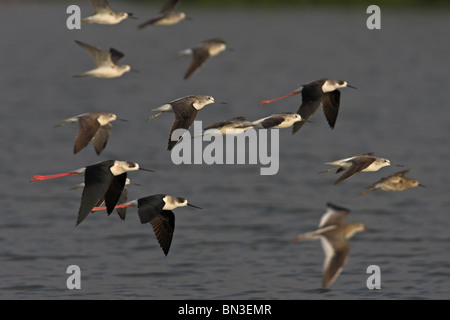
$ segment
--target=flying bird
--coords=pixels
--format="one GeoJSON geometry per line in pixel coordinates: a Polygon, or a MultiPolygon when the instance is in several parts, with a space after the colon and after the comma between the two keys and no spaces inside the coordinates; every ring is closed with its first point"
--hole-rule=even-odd
{"type": "Polygon", "coordinates": [[[174,131],[180,129],[188,130],[194,121],[196,117],[198,111],[204,107],[209,104],[215,103],[219,103],[223,104],[225,102],[217,102],[212,96],[200,95],[193,95],[180,98],[169,103],[171,105],[175,118],[175,120],[173,124],[170,132],[168,146],[168,150],[172,150],[173,147],[179,142],[183,135],[178,135],[179,138],[173,137],[174,131]]]}
{"type": "Polygon", "coordinates": [[[74,41],[91,55],[92,55],[95,64],[95,68],[78,75],[74,75],[75,78],[83,77],[110,78],[114,78],[122,76],[124,73],[134,70],[128,65],[118,65],[118,63],[124,56],[124,54],[117,50],[112,48],[108,51],[92,46],[77,40],[74,41]]]}
{"type": "Polygon", "coordinates": [[[381,179],[377,182],[366,189],[362,194],[367,194],[373,191],[377,190],[381,190],[390,192],[394,192],[403,191],[417,186],[424,187],[424,185],[420,184],[418,180],[404,176],[412,170],[408,169],[403,171],[397,172],[390,175],[381,179]]]}
{"type": "Polygon", "coordinates": [[[143,23],[137,27],[141,29],[149,25],[164,26],[169,26],[174,25],[180,22],[186,18],[186,14],[183,12],[176,12],[175,10],[177,5],[179,4],[180,0],[167,0],[158,15],[150,19],[143,23]]]}
{"type": "Polygon", "coordinates": [[[75,170],[63,173],[48,175],[38,175],[32,176],[30,181],[39,181],[61,177],[72,175],[77,175],[84,174],[84,185],[76,225],[79,225],[99,202],[104,199],[107,209],[109,215],[114,209],[119,200],[125,186],[127,176],[127,172],[139,170],[152,171],[152,170],[141,168],[138,163],[132,162],[113,160],[107,160],[102,162],[75,170]]]}
{"type": "MultiPolygon", "coordinates": [[[[333,129],[335,125],[338,114],[340,103],[340,97],[341,93],[338,89],[346,87],[357,89],[343,80],[332,80],[324,78],[325,79],[320,79],[304,85],[288,94],[282,97],[274,99],[261,101],[260,104],[265,104],[301,93],[302,95],[302,102],[300,107],[297,112],[305,120],[309,120],[321,104],[326,118],[330,127],[333,129]]],[[[293,130],[293,134],[297,132],[304,124],[306,122],[299,122],[294,125],[293,130]]]]}
{"type": "Polygon", "coordinates": [[[251,125],[256,129],[278,129],[287,128],[292,126],[299,122],[303,122],[304,121],[300,115],[296,113],[281,113],[277,114],[274,114],[264,118],[251,122],[251,125]]]}
{"type": "Polygon", "coordinates": [[[208,58],[216,56],[222,52],[226,50],[226,44],[224,40],[220,38],[215,38],[213,39],[207,40],[200,43],[193,47],[179,52],[179,56],[188,55],[192,55],[192,60],[184,76],[184,79],[187,79],[202,66],[204,65],[208,58]]]}
{"type": "Polygon", "coordinates": [[[204,134],[208,134],[215,135],[213,134],[230,135],[237,135],[245,132],[253,127],[250,121],[248,121],[245,117],[239,116],[241,117],[236,117],[229,119],[217,122],[208,126],[203,129],[204,134]]]}
{"type": "Polygon", "coordinates": [[[72,124],[78,122],[79,126],[79,129],[75,139],[73,153],[75,154],[87,146],[91,140],[98,156],[105,148],[111,132],[112,126],[110,122],[117,120],[127,121],[119,118],[113,113],[93,112],[91,113],[86,113],[69,118],[58,124],[54,127],[60,127],[68,124],[72,124]]]}
{"type": "Polygon", "coordinates": [[[393,164],[388,159],[377,157],[375,157],[373,153],[368,153],[364,154],[361,154],[347,158],[338,160],[331,162],[325,163],[336,167],[320,172],[321,173],[328,172],[336,170],[336,174],[344,171],[342,175],[336,180],[335,184],[340,183],[345,180],[360,172],[370,172],[377,171],[382,168],[386,166],[401,166],[403,165],[393,164]]]}
{"type": "Polygon", "coordinates": [[[114,12],[111,8],[107,0],[90,0],[94,9],[94,14],[85,18],[81,20],[82,23],[101,24],[108,25],[112,25],[117,24],[124,20],[128,18],[135,18],[132,13],[120,12],[114,12]]]}
{"type": "MultiPolygon", "coordinates": [[[[116,205],[120,205],[126,203],[128,200],[128,191],[126,186],[130,184],[131,184],[130,178],[126,178],[125,185],[125,186],[119,199],[116,205]]],[[[126,207],[122,208],[118,207],[120,208],[116,208],[116,212],[117,212],[121,220],[125,220],[126,214],[126,207]]],[[[85,183],[83,182],[69,189],[75,190],[78,189],[82,189],[85,187],[85,183]]],[[[96,207],[98,207],[102,205],[105,201],[104,197],[103,196],[95,206],[96,207]]],[[[140,185],[135,183],[134,183],[136,185],[140,185]]]]}
{"type": "Polygon", "coordinates": [[[328,287],[337,279],[348,259],[350,251],[350,246],[346,240],[353,236],[357,232],[368,230],[361,222],[353,222],[347,223],[346,219],[350,213],[350,210],[328,203],[327,210],[321,219],[317,230],[299,235],[292,241],[297,242],[303,240],[313,240],[320,239],[323,250],[325,254],[325,259],[323,267],[322,286],[324,288],[328,287]]]}
{"type": "MultiPolygon", "coordinates": [[[[138,213],[141,224],[151,223],[153,230],[158,242],[164,253],[167,256],[171,245],[175,226],[175,214],[171,211],[178,207],[189,206],[200,209],[201,208],[188,203],[187,199],[163,194],[157,194],[133,200],[118,206],[115,208],[123,208],[133,206],[138,208],[138,213]]],[[[92,211],[102,210],[107,209],[104,207],[97,207],[92,211]]]]}

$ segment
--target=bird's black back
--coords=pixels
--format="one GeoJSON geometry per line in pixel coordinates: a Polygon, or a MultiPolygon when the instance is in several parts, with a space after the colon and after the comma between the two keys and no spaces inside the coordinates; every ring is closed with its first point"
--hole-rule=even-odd
{"type": "Polygon", "coordinates": [[[138,199],[138,213],[140,220],[142,224],[148,223],[159,214],[160,214],[165,204],[163,200],[165,195],[157,194],[158,195],[153,195],[138,199]]]}

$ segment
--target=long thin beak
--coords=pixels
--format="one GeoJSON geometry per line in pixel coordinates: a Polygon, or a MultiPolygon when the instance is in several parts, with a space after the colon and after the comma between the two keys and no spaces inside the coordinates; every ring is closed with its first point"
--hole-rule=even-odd
{"type": "Polygon", "coordinates": [[[116,120],[123,121],[124,122],[128,122],[128,120],[120,118],[116,118],[116,120]]]}
{"type": "Polygon", "coordinates": [[[135,14],[131,13],[128,13],[128,17],[132,19],[137,19],[139,18],[133,15],[135,14]]]}
{"type": "Polygon", "coordinates": [[[193,207],[198,209],[202,209],[202,208],[188,203],[187,206],[193,207]]]}
{"type": "Polygon", "coordinates": [[[141,168],[140,166],[139,170],[141,170],[151,172],[156,172],[154,171],[149,169],[141,168]]]}
{"type": "Polygon", "coordinates": [[[391,166],[395,166],[402,167],[405,165],[397,164],[392,164],[391,162],[391,166]]]}
{"type": "Polygon", "coordinates": [[[141,73],[139,71],[133,68],[132,69],[131,67],[130,72],[139,73],[141,73]]]}
{"type": "Polygon", "coordinates": [[[229,103],[225,102],[216,101],[213,103],[218,104],[227,104],[229,103]]]}
{"type": "Polygon", "coordinates": [[[354,89],[358,89],[355,87],[347,84],[347,87],[354,89]]]}
{"type": "Polygon", "coordinates": [[[425,186],[424,185],[419,183],[418,186],[425,188],[425,186]]]}

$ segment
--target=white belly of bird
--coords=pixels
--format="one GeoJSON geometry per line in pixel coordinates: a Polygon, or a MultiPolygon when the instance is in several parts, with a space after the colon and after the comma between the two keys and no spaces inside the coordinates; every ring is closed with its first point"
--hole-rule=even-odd
{"type": "Polygon", "coordinates": [[[98,68],[87,72],[88,76],[89,75],[100,78],[113,78],[118,77],[124,74],[127,71],[124,69],[118,68],[104,67],[100,67],[98,68]]]}
{"type": "Polygon", "coordinates": [[[185,14],[183,13],[174,13],[169,15],[155,22],[154,25],[161,26],[170,26],[176,24],[185,18],[185,14]]]}
{"type": "Polygon", "coordinates": [[[387,165],[388,164],[380,164],[379,162],[375,161],[372,163],[366,168],[361,171],[366,172],[378,171],[381,168],[387,165]]]}
{"type": "Polygon", "coordinates": [[[83,22],[91,23],[104,24],[116,24],[123,20],[126,17],[124,17],[121,19],[109,14],[106,14],[102,15],[97,15],[83,19],[83,22]]]}

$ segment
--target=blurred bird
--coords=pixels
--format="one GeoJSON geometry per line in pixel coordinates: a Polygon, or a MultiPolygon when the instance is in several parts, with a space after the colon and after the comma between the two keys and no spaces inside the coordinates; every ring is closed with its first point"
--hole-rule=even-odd
{"type": "Polygon", "coordinates": [[[94,14],[83,19],[80,22],[84,23],[113,25],[119,23],[127,18],[135,18],[132,13],[119,12],[117,13],[112,10],[107,0],[90,0],[94,9],[94,14]]]}
{"type": "Polygon", "coordinates": [[[213,57],[226,50],[226,44],[224,40],[220,38],[216,38],[204,41],[193,47],[179,52],[179,56],[188,55],[192,55],[192,60],[184,76],[184,79],[187,79],[203,65],[209,57],[213,57]]]}
{"type": "Polygon", "coordinates": [[[75,75],[72,77],[85,77],[89,76],[99,78],[114,78],[122,76],[125,73],[131,71],[136,71],[128,65],[118,65],[119,60],[123,58],[124,54],[112,48],[108,51],[110,52],[92,46],[77,40],[74,41],[91,55],[92,55],[94,61],[95,67],[94,69],[85,72],[81,74],[75,75]]]}
{"type": "Polygon", "coordinates": [[[411,171],[410,169],[395,173],[381,179],[361,193],[363,194],[367,194],[378,189],[380,190],[394,192],[399,191],[403,191],[417,186],[424,187],[424,185],[420,184],[418,180],[411,178],[406,177],[405,174],[411,171]]]}
{"type": "Polygon", "coordinates": [[[325,254],[325,259],[323,267],[322,287],[325,288],[331,285],[337,279],[348,259],[350,250],[350,246],[346,240],[353,236],[357,232],[368,230],[361,222],[354,222],[346,223],[346,217],[350,214],[350,210],[328,203],[327,210],[321,219],[317,230],[299,235],[292,241],[297,242],[303,240],[313,240],[320,239],[323,250],[325,254]]]}
{"type": "Polygon", "coordinates": [[[178,23],[186,18],[186,14],[183,12],[176,12],[175,9],[178,4],[179,4],[180,0],[167,0],[160,12],[160,14],[139,25],[138,28],[142,29],[143,28],[149,25],[164,26],[170,26],[178,23]]]}

